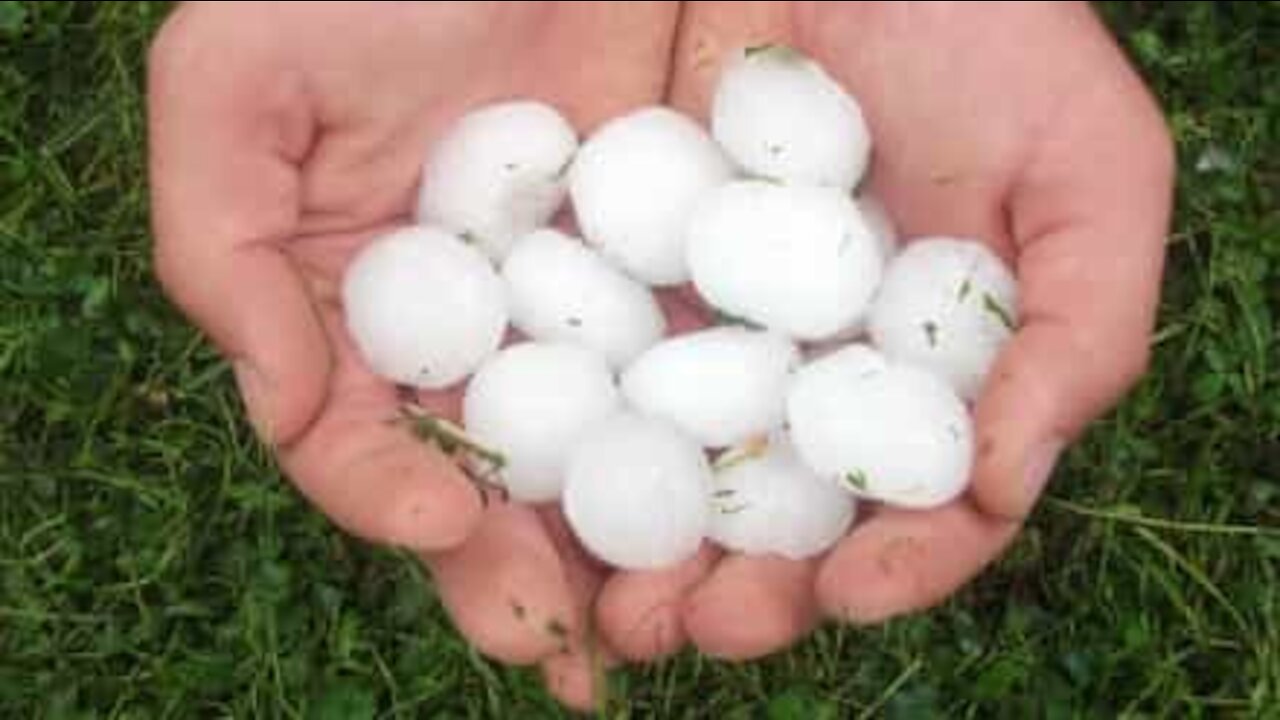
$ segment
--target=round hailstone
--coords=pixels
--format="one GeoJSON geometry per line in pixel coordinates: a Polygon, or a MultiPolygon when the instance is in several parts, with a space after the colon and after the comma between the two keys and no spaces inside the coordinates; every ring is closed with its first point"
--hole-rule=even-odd
{"type": "Polygon", "coordinates": [[[711,472],[705,457],[695,441],[663,421],[624,411],[597,426],[577,444],[568,461],[562,502],[566,520],[586,549],[600,560],[624,569],[652,569],[672,566],[696,554],[706,530],[711,472]]]}
{"type": "Polygon", "coordinates": [[[908,245],[890,264],[870,313],[869,330],[873,343],[891,360],[916,364],[942,377],[966,400],[976,399],[1002,346],[1012,335],[1016,322],[1017,285],[1012,274],[989,248],[975,241],[950,238],[927,238],[908,245]]]}
{"type": "Polygon", "coordinates": [[[530,234],[518,241],[503,265],[502,274],[506,283],[512,324],[534,339],[576,342],[602,353],[613,367],[620,368],[666,335],[667,325],[660,307],[649,288],[632,279],[580,242],[556,230],[544,229],[530,234]]]}
{"type": "Polygon", "coordinates": [[[485,106],[462,117],[433,149],[424,167],[416,215],[421,223],[442,226],[473,242],[493,260],[500,261],[518,237],[546,224],[563,203],[567,192],[566,171],[578,146],[574,129],[553,107],[534,101],[510,101],[485,106]]]}
{"type": "Polygon", "coordinates": [[[792,441],[805,464],[822,476],[834,479],[853,494],[908,508],[928,508],[942,505],[958,497],[967,488],[973,453],[973,428],[964,403],[942,380],[915,366],[892,363],[866,345],[854,345],[808,365],[798,372],[787,397],[787,413],[792,441]]]}
{"type": "Polygon", "coordinates": [[[732,166],[721,150],[696,122],[668,108],[648,107],[608,122],[583,143],[569,173],[570,193],[578,224],[585,239],[634,277],[652,285],[676,285],[689,279],[684,250],[684,232],[689,214],[700,198],[732,177],[732,166]]]}
{"type": "Polygon", "coordinates": [[[778,435],[763,445],[740,446],[722,455],[715,465],[708,536],[727,550],[749,554],[775,553],[791,559],[799,560],[822,553],[844,536],[853,522],[856,506],[854,496],[815,474],[800,461],[786,436],[778,435]]]}
{"type": "Polygon", "coordinates": [[[858,103],[815,62],[791,48],[777,44],[742,51],[727,62],[714,93],[711,112],[712,134],[747,173],[789,183],[831,186],[849,192],[856,186],[865,172],[870,156],[871,136],[858,103]]]}
{"type": "Polygon", "coordinates": [[[888,263],[894,256],[897,250],[898,236],[896,226],[884,205],[879,200],[872,196],[864,194],[856,199],[856,204],[864,220],[871,232],[881,253],[882,261],[888,263]]]}
{"type": "Polygon", "coordinates": [[[630,404],[642,412],[671,422],[705,447],[716,448],[725,447],[769,432],[781,426],[784,418],[785,394],[791,371],[800,364],[799,350],[786,338],[774,333],[732,326],[701,330],[664,340],[640,356],[621,376],[622,393],[630,404]]]}
{"type": "MultiPolygon", "coordinates": [[[[865,195],[854,200],[865,222],[873,237],[880,253],[882,269],[894,257],[898,240],[896,228],[883,205],[878,200],[865,195]]],[[[804,351],[806,358],[812,359],[841,348],[853,341],[867,338],[867,315],[864,314],[852,325],[842,332],[819,341],[805,344],[804,351]]]]}
{"type": "Polygon", "coordinates": [[[725,313],[804,341],[823,340],[851,330],[862,320],[884,270],[873,234],[850,198],[838,189],[801,186],[786,186],[755,180],[728,183],[700,203],[689,223],[688,258],[694,284],[704,300],[725,313]]]}
{"type": "Polygon", "coordinates": [[[544,502],[560,498],[565,466],[571,448],[588,429],[611,416],[620,403],[613,375],[601,355],[576,344],[527,342],[504,348],[479,368],[468,385],[463,402],[463,418],[467,433],[478,443],[501,454],[506,461],[497,476],[515,501],[544,502]]]}
{"type": "Polygon", "coordinates": [[[394,231],[373,240],[358,253],[344,273],[342,296],[348,330],[361,356],[375,374],[401,384],[427,389],[443,389],[463,380],[500,346],[508,321],[503,283],[484,255],[452,234],[436,228],[418,226],[394,231]]]}

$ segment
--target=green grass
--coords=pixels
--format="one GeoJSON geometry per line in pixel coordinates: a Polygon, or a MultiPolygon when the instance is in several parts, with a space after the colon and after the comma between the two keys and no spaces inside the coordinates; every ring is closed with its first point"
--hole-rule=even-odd
{"type": "MultiPolygon", "coordinates": [[[[224,365],[160,296],[149,271],[140,68],[148,38],[166,9],[159,4],[0,3],[0,718],[16,718],[556,716],[535,675],[487,663],[461,642],[409,562],[345,538],[301,501],[249,434],[224,365]]],[[[987,574],[936,612],[861,631],[830,627],[794,650],[757,664],[730,666],[694,656],[620,675],[617,717],[1280,717],[1280,338],[1280,3],[1107,4],[1106,15],[1158,92],[1175,128],[1183,171],[1154,369],[1132,396],[1071,451],[1051,493],[1012,552],[987,574]]]]}

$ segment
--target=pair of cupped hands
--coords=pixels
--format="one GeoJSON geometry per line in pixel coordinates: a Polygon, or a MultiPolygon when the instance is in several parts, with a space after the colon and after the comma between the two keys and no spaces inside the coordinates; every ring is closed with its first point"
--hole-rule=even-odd
{"type": "MultiPolygon", "coordinates": [[[[230,360],[250,420],[301,494],[348,533],[419,554],[456,626],[482,653],[505,663],[540,666],[551,691],[573,708],[592,704],[596,663],[645,662],[692,646],[715,657],[744,661],[783,649],[827,619],[869,624],[936,605],[1006,549],[1045,486],[1061,450],[1124,395],[1145,369],[1159,296],[1174,168],[1168,132],[1156,104],[1089,6],[1082,3],[348,3],[190,3],[177,8],[157,37],[149,59],[149,127],[156,272],[167,294],[230,360]],[[409,221],[424,157],[434,141],[462,112],[489,101],[532,97],[561,108],[584,136],[609,118],[646,104],[667,104],[705,120],[719,62],[733,49],[766,42],[790,43],[819,61],[860,100],[875,142],[868,190],[885,204],[906,238],[935,234],[983,238],[1017,270],[1021,326],[999,359],[975,408],[977,450],[971,491],[960,501],[933,511],[875,510],[826,556],[808,561],[723,555],[710,545],[676,569],[613,573],[585,556],[557,512],[485,498],[451,459],[395,423],[403,397],[363,366],[346,334],[337,290],[345,264],[370,237],[409,221]]],[[[676,291],[663,299],[675,328],[696,327],[700,316],[676,291]]],[[[417,398],[430,411],[457,419],[460,389],[417,398]]]]}

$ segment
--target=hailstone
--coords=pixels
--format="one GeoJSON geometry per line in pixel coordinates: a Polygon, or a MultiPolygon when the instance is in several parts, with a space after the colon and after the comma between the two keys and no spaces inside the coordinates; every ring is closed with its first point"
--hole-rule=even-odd
{"type": "Polygon", "coordinates": [[[911,243],[891,262],[873,304],[868,323],[872,342],[891,360],[915,364],[941,376],[966,400],[976,400],[1001,348],[1012,335],[1017,319],[1017,289],[1014,277],[997,255],[978,241],[935,236],[911,243]]]}
{"type": "Polygon", "coordinates": [[[556,230],[544,229],[530,234],[518,241],[502,267],[513,325],[534,339],[577,342],[602,353],[614,368],[620,368],[665,336],[667,328],[666,320],[650,289],[631,278],[579,241],[556,230]]]}
{"type": "Polygon", "coordinates": [[[695,441],[666,422],[623,410],[590,431],[572,450],[567,467],[562,502],[568,524],[588,551],[602,561],[623,569],[652,569],[672,566],[696,554],[706,532],[711,472],[707,460],[695,441]]]}
{"type": "Polygon", "coordinates": [[[569,171],[570,195],[578,224],[585,239],[631,275],[651,285],[675,285],[687,281],[684,229],[694,206],[706,193],[732,178],[732,165],[708,134],[694,120],[664,107],[646,107],[607,122],[584,142],[569,171]]]}
{"type": "Polygon", "coordinates": [[[778,434],[764,444],[750,443],[725,452],[715,463],[708,536],[727,550],[749,554],[778,554],[798,561],[826,551],[845,535],[853,521],[857,502],[854,496],[816,474],[801,462],[786,435],[778,434]]]}
{"type": "Polygon", "coordinates": [[[898,241],[898,232],[895,224],[883,203],[873,196],[865,194],[856,199],[856,204],[864,220],[871,232],[881,253],[882,261],[886,263],[892,259],[896,253],[898,241]]]}
{"type": "MultiPolygon", "coordinates": [[[[896,228],[884,205],[870,195],[863,195],[854,201],[875,242],[880,254],[882,271],[895,254],[898,240],[896,228]]],[[[804,350],[807,358],[825,354],[830,350],[842,348],[850,342],[863,339],[867,336],[867,326],[868,314],[863,314],[859,319],[844,330],[819,342],[806,343],[804,350]]]]}
{"type": "Polygon", "coordinates": [[[436,144],[423,169],[417,209],[418,222],[443,226],[473,242],[492,259],[500,262],[518,237],[545,224],[563,204],[567,193],[566,171],[579,145],[574,129],[556,109],[537,101],[517,100],[486,105],[463,116],[436,144]]]}
{"type": "Polygon", "coordinates": [[[719,310],[802,341],[818,341],[853,330],[863,318],[883,272],[882,258],[873,234],[851,198],[837,189],[803,186],[783,186],[755,179],[728,183],[700,203],[689,223],[688,259],[694,285],[704,299],[719,310]]]}
{"type": "Polygon", "coordinates": [[[862,178],[869,161],[871,142],[869,130],[859,104],[819,64],[791,48],[778,44],[740,51],[726,63],[713,94],[711,113],[712,134],[746,173],[788,183],[832,186],[848,193],[862,178]]]}
{"type": "Polygon", "coordinates": [[[580,345],[551,342],[524,342],[502,349],[482,365],[469,382],[463,401],[463,419],[468,435],[481,445],[501,454],[506,462],[496,476],[514,500],[535,503],[557,500],[560,496],[568,453],[585,432],[614,413],[620,403],[613,375],[602,356],[580,345]]]}
{"type": "Polygon", "coordinates": [[[867,345],[854,344],[841,351],[813,362],[798,371],[787,396],[787,416],[792,440],[802,461],[817,473],[842,485],[855,495],[906,508],[929,508],[947,504],[967,488],[973,455],[973,427],[964,403],[943,380],[913,365],[893,363],[867,345]]]}
{"type": "Polygon", "coordinates": [[[800,363],[799,350],[790,340],[779,334],[736,326],[725,326],[706,329],[666,339],[641,355],[623,373],[621,381],[622,393],[631,406],[647,414],[668,420],[707,448],[725,447],[769,432],[781,426],[784,418],[785,394],[791,371],[800,363]]]}
{"type": "Polygon", "coordinates": [[[343,276],[342,299],[348,331],[361,357],[374,373],[399,384],[428,389],[443,389],[462,381],[499,347],[509,322],[503,283],[485,256],[456,236],[438,228],[417,226],[390,232],[371,241],[353,259],[343,276]]]}

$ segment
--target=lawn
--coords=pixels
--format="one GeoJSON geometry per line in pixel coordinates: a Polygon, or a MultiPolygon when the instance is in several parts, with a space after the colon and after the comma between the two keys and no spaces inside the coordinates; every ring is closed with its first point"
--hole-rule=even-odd
{"type": "MultiPolygon", "coordinates": [[[[235,718],[550,717],[560,714],[533,673],[489,664],[458,639],[412,562],[345,537],[299,499],[244,423],[227,368],[162,297],[150,273],[141,84],[144,49],[167,8],[160,3],[0,3],[0,718],[235,718]]],[[[799,647],[761,663],[728,666],[690,653],[656,667],[619,673],[612,715],[619,717],[1280,717],[1280,240],[1280,2],[1105,4],[1105,15],[1162,99],[1178,142],[1181,174],[1154,365],[1142,384],[1069,453],[1054,485],[1014,549],[984,576],[936,611],[871,629],[827,628],[799,647]]]]}

